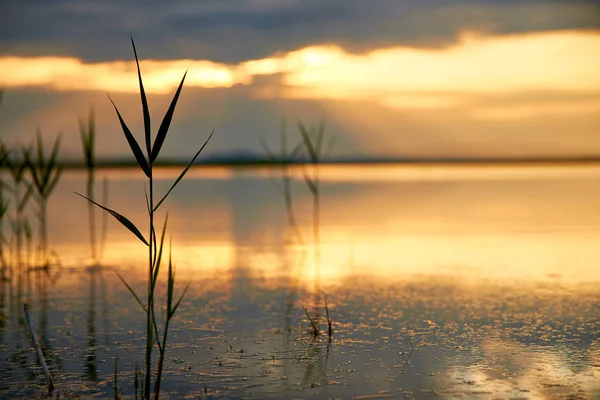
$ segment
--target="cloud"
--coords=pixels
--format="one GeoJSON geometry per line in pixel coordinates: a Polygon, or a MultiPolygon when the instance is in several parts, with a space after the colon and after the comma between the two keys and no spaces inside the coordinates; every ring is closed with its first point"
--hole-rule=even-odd
{"type": "MultiPolygon", "coordinates": [[[[227,88],[237,85],[251,85],[257,97],[270,97],[322,99],[368,100],[399,109],[431,109],[451,107],[471,96],[499,95],[548,91],[570,93],[600,93],[600,59],[589,56],[600,53],[600,33],[576,31],[555,32],[499,36],[463,35],[458,43],[449,47],[420,49],[403,46],[376,49],[367,53],[356,54],[334,45],[308,47],[286,53],[279,53],[270,57],[229,65],[203,60],[143,60],[141,64],[147,93],[164,94],[173,91],[179,84],[183,71],[189,68],[185,87],[216,88],[227,88]],[[278,76],[279,80],[263,81],[259,84],[261,76],[278,76]]],[[[9,87],[39,86],[56,90],[79,90],[136,93],[138,89],[134,62],[85,63],[79,59],[64,57],[0,57],[0,76],[4,76],[9,87]]]]}
{"type": "MultiPolygon", "coordinates": [[[[390,46],[357,53],[335,44],[309,46],[234,63],[222,63],[200,59],[142,60],[141,65],[155,123],[163,115],[184,71],[189,67],[189,74],[164,155],[170,157],[185,157],[190,144],[201,143],[214,126],[218,129],[207,153],[243,150],[260,151],[257,138],[262,137],[275,147],[278,142],[278,123],[281,116],[311,122],[326,121],[327,131],[339,134],[334,155],[375,155],[417,157],[590,156],[600,147],[598,132],[600,121],[597,116],[600,105],[600,58],[600,32],[575,30],[506,35],[486,35],[466,33],[453,45],[434,47],[390,46]]],[[[130,155],[112,109],[103,92],[109,91],[133,132],[143,131],[139,102],[135,63],[130,61],[87,62],[73,57],[0,57],[0,75],[9,89],[0,113],[1,140],[8,144],[29,143],[39,125],[50,142],[58,131],[65,131],[63,155],[76,156],[80,151],[76,118],[86,114],[90,103],[96,104],[98,131],[105,134],[98,142],[99,157],[124,158],[130,155]]]]}
{"type": "Polygon", "coordinates": [[[388,46],[407,45],[415,47],[443,46],[455,42],[465,30],[478,31],[494,34],[520,33],[570,29],[600,29],[600,8],[595,2],[535,0],[516,1],[464,0],[450,2],[441,0],[379,0],[376,6],[363,0],[279,0],[206,0],[202,1],[182,0],[174,4],[157,1],[128,1],[56,0],[3,6],[3,23],[0,27],[0,46],[5,54],[28,56],[57,55],[70,56],[91,62],[129,59],[128,34],[132,32],[143,48],[151,47],[153,59],[179,59],[196,58],[209,59],[219,63],[236,64],[244,60],[264,58],[278,51],[288,52],[298,48],[316,45],[335,44],[355,53],[388,46]]]}

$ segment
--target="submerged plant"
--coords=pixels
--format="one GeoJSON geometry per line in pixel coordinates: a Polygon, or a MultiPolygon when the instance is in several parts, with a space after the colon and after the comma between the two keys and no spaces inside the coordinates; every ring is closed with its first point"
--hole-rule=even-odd
{"type": "Polygon", "coordinates": [[[173,316],[183,297],[185,290],[178,300],[174,302],[174,293],[175,275],[170,262],[169,265],[167,299],[167,321],[165,325],[162,340],[159,336],[155,315],[155,290],[160,267],[166,226],[166,219],[159,244],[155,229],[155,213],[187,172],[212,136],[212,132],[165,194],[156,203],[154,196],[153,166],[159,154],[169,129],[176,105],[188,72],[184,74],[153,141],[151,133],[151,121],[138,58],[133,38],[131,38],[132,45],[136,63],[144,123],[145,153],[144,153],[122,117],[114,102],[109,98],[114,107],[125,137],[134,156],[140,168],[148,179],[149,190],[146,194],[146,202],[149,226],[147,236],[143,235],[133,222],[115,211],[97,203],[92,199],[77,193],[104,210],[114,217],[148,247],[148,271],[146,301],[144,303],[127,282],[119,275],[122,281],[145,311],[146,317],[145,377],[142,383],[144,400],[150,398],[152,363],[152,353],[154,345],[158,347],[160,355],[156,378],[154,384],[154,398],[158,400],[160,392],[160,382],[167,340],[168,322],[173,316]]]}

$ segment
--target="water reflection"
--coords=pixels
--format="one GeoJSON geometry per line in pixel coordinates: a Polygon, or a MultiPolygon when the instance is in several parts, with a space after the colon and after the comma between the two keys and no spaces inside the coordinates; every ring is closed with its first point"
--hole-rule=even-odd
{"type": "MultiPolygon", "coordinates": [[[[216,398],[239,398],[249,395],[261,398],[318,398],[368,396],[422,398],[427,396],[483,398],[490,397],[558,398],[564,396],[599,397],[600,322],[598,318],[600,274],[597,267],[600,214],[594,200],[600,197],[599,175],[585,169],[565,180],[562,171],[554,179],[402,180],[358,182],[322,178],[321,275],[316,274],[309,247],[296,245],[285,206],[261,171],[234,170],[228,178],[197,179],[182,183],[168,204],[179,282],[192,282],[173,325],[164,382],[166,395],[212,396],[216,398]],[[333,323],[333,338],[310,335],[304,309],[319,317],[321,329],[326,332],[322,294],[326,294],[333,323]]],[[[60,271],[35,270],[0,283],[0,396],[29,396],[38,394],[41,377],[22,314],[22,302],[30,303],[49,365],[78,394],[111,396],[112,358],[118,351],[122,393],[133,394],[133,368],[142,359],[143,313],[112,271],[117,269],[135,289],[144,288],[144,248],[119,225],[110,225],[103,265],[86,268],[90,250],[82,215],[86,215],[87,204],[70,193],[84,182],[83,175],[69,173],[57,188],[57,198],[50,201],[50,240],[64,264],[60,271]]],[[[142,220],[144,198],[137,195],[141,179],[111,175],[111,204],[122,204],[121,213],[142,220]]],[[[291,180],[296,222],[307,238],[312,228],[312,197],[301,189],[302,182],[291,180]]]]}

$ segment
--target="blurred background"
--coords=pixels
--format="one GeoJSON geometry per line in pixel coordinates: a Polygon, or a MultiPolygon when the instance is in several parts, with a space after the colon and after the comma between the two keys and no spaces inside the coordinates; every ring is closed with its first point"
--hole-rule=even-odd
{"type": "Polygon", "coordinates": [[[234,159],[262,156],[259,137],[274,145],[278,142],[280,118],[326,123],[326,130],[339,136],[332,157],[351,159],[459,159],[596,158],[600,150],[600,5],[592,0],[457,0],[380,0],[374,3],[357,0],[229,0],[179,1],[173,4],[159,1],[84,1],[0,2],[0,83],[6,90],[0,113],[0,138],[9,146],[32,143],[38,126],[49,143],[62,131],[61,159],[82,160],[77,121],[93,108],[96,114],[98,159],[132,159],[106,93],[110,93],[135,135],[142,133],[142,116],[129,34],[135,39],[156,129],[185,70],[188,76],[162,157],[188,159],[194,152],[185,146],[197,147],[215,126],[217,132],[203,158],[216,156],[234,159]]]}

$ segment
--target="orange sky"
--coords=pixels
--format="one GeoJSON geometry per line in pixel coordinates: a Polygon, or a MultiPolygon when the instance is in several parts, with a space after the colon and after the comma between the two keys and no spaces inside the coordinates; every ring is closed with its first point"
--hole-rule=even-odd
{"type": "MultiPolygon", "coordinates": [[[[528,154],[597,154],[592,149],[599,141],[589,142],[600,127],[600,51],[600,32],[591,30],[569,30],[506,35],[489,35],[466,31],[456,43],[442,47],[420,48],[399,45],[372,49],[367,52],[353,53],[338,45],[316,45],[232,64],[219,63],[208,60],[149,60],[142,57],[149,52],[146,46],[138,48],[147,93],[160,99],[164,105],[187,69],[186,91],[195,90],[196,104],[222,104],[210,114],[216,127],[233,124],[230,109],[232,99],[241,98],[272,109],[266,112],[272,119],[258,122],[271,125],[270,131],[276,132],[279,117],[322,119],[333,122],[334,131],[348,137],[347,146],[341,145],[341,153],[357,154],[357,149],[365,145],[371,154],[409,152],[417,155],[444,156],[445,148],[450,156],[494,156],[528,154]],[[481,124],[481,130],[502,132],[488,136],[489,146],[460,127],[472,123],[481,124]],[[542,135],[547,117],[559,120],[545,142],[542,135]],[[566,134],[557,130],[564,126],[582,126],[573,139],[565,140],[566,134]],[[390,136],[389,130],[401,121],[409,131],[404,139],[397,134],[390,136]],[[533,143],[518,137],[531,130],[539,142],[533,143]],[[423,123],[433,133],[419,137],[413,130],[422,130],[423,123]],[[435,144],[435,138],[447,130],[451,136],[435,144]],[[317,112],[305,111],[307,100],[317,112]],[[453,134],[457,140],[450,146],[445,146],[453,134]],[[377,137],[378,146],[371,145],[373,136],[377,137]],[[402,149],[402,141],[410,143],[402,149]]],[[[0,55],[0,74],[8,91],[34,90],[55,93],[57,99],[77,97],[76,102],[54,103],[18,117],[0,118],[0,126],[9,137],[29,138],[38,125],[73,135],[73,107],[79,116],[85,113],[79,93],[96,98],[100,93],[122,94],[127,102],[117,101],[128,121],[136,108],[138,87],[134,61],[85,62],[77,58],[56,56],[32,57],[0,55]]],[[[191,103],[181,104],[177,116],[186,119],[194,118],[197,112],[191,103]]],[[[101,126],[115,126],[109,106],[102,104],[107,113],[98,112],[101,126]]],[[[232,138],[224,139],[220,151],[237,143],[252,143],[246,138],[232,138]]],[[[76,153],[78,146],[73,138],[67,152],[76,153]]],[[[139,117],[134,115],[134,126],[139,123],[139,117]]],[[[110,147],[101,143],[99,149],[110,147]]]]}

